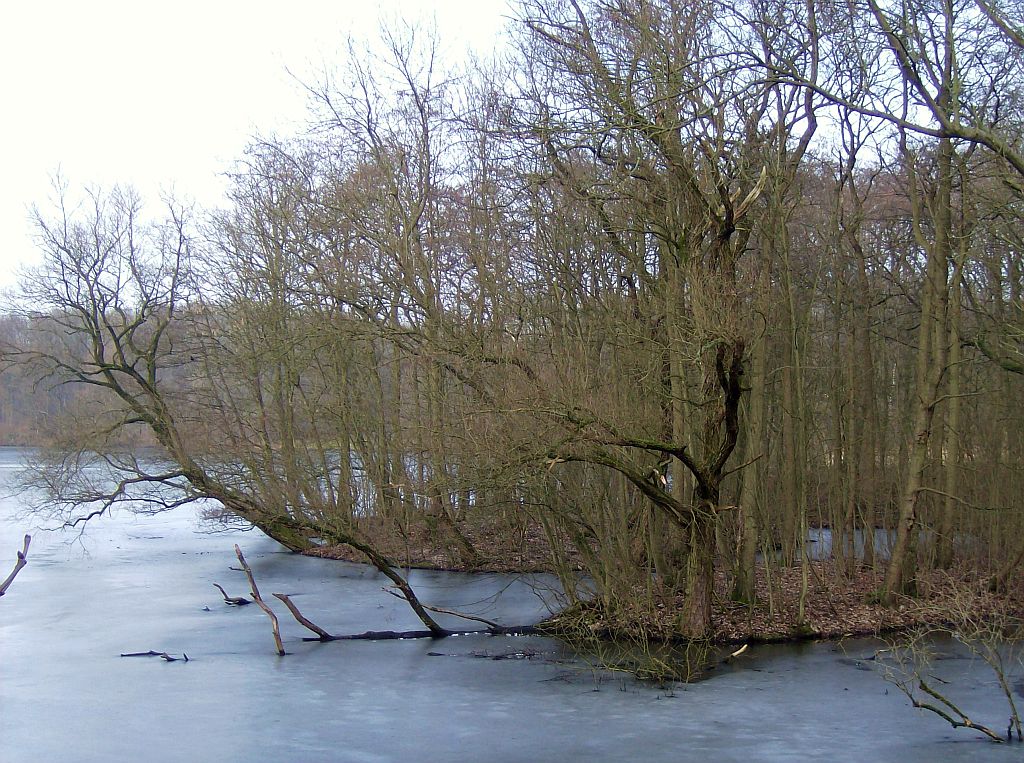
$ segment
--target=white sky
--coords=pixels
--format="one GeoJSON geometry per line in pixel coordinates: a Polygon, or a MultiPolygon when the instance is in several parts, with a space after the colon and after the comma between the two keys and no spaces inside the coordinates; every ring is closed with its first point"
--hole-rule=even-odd
{"type": "Polygon", "coordinates": [[[157,3],[147,0],[7,0],[0,11],[0,253],[0,290],[13,285],[19,267],[36,262],[28,216],[31,203],[44,207],[52,192],[51,179],[58,170],[72,188],[90,185],[132,184],[154,205],[163,190],[207,204],[216,203],[223,187],[218,175],[239,157],[252,134],[295,133],[306,118],[306,98],[288,70],[310,81],[326,66],[340,65],[345,36],[375,38],[381,17],[435,18],[443,46],[455,57],[470,46],[485,55],[493,49],[509,11],[505,0],[291,0],[286,3],[263,0],[181,0],[157,3]]]}

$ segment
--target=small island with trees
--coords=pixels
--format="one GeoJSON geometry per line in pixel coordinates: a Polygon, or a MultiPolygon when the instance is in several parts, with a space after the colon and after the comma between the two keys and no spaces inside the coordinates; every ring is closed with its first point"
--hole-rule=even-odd
{"type": "Polygon", "coordinates": [[[841,3],[523,0],[510,24],[511,46],[492,61],[457,71],[441,66],[437,42],[422,30],[394,29],[361,54],[353,44],[337,79],[308,84],[310,129],[301,138],[257,141],[239,161],[224,208],[201,211],[170,200],[157,210],[127,188],[62,192],[56,204],[35,214],[42,266],[25,274],[0,320],[0,439],[37,448],[30,478],[58,522],[80,526],[121,503],[150,511],[213,500],[223,521],[257,528],[292,551],[370,563],[388,577],[433,636],[445,635],[402,571],[417,566],[465,570],[543,570],[557,574],[568,607],[541,626],[566,638],[735,643],[882,632],[922,624],[1013,622],[1020,616],[1024,528],[1024,20],[1018,5],[976,0],[841,3]],[[92,478],[97,462],[116,476],[110,484],[92,478]]]}

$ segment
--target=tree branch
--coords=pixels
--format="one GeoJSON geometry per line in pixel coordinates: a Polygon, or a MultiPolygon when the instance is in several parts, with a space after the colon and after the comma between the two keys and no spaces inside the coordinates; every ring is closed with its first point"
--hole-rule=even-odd
{"type": "Polygon", "coordinates": [[[0,597],[5,594],[17,575],[27,564],[27,555],[31,540],[31,536],[27,534],[24,536],[23,549],[17,553],[17,559],[14,567],[12,571],[0,585],[0,597]]]}
{"type": "Polygon", "coordinates": [[[261,596],[250,567],[246,561],[238,545],[235,543],[234,547],[237,557],[249,581],[252,595],[254,600],[267,615],[271,620],[274,639],[278,655],[283,657],[286,653],[282,641],[280,633],[279,621],[276,615],[264,601],[261,596]]]}

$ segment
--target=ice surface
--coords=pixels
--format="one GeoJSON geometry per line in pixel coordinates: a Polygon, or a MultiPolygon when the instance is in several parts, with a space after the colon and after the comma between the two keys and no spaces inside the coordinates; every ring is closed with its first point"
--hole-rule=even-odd
{"type": "MultiPolygon", "coordinates": [[[[35,533],[28,564],[0,602],[0,760],[79,761],[596,761],[900,760],[1020,759],[1020,747],[991,745],[919,712],[856,659],[873,651],[870,641],[757,647],[704,682],[672,689],[637,683],[623,675],[599,672],[549,638],[470,636],[441,640],[313,643],[270,593],[289,593],[307,616],[332,632],[416,628],[419,623],[401,602],[380,590],[388,582],[368,567],[295,556],[256,532],[209,533],[189,508],[145,518],[122,512],[91,524],[85,535],[35,533]],[[242,547],[264,595],[280,613],[288,656],[276,657],[267,618],[256,606],[227,607],[211,583],[220,582],[233,596],[249,593],[232,551],[234,542],[242,547]],[[191,661],[167,663],[157,658],[120,658],[119,653],[152,650],[188,655],[191,661]]],[[[474,612],[505,623],[529,623],[544,616],[543,580],[415,572],[411,580],[425,602],[474,612]]],[[[942,661],[943,676],[954,679],[968,711],[997,726],[1008,717],[990,673],[967,658],[942,661]]],[[[0,501],[0,577],[6,576],[28,522],[16,516],[24,500],[11,496],[0,501]]],[[[0,482],[10,479],[18,451],[0,450],[0,482]]]]}

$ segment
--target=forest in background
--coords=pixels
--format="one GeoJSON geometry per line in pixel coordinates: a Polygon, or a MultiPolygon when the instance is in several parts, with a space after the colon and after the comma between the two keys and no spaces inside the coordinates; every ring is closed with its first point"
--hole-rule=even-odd
{"type": "Polygon", "coordinates": [[[851,580],[862,567],[884,570],[880,600],[916,594],[923,571],[966,563],[1005,589],[1022,564],[1024,305],[1022,301],[1024,8],[985,0],[525,1],[510,25],[511,51],[457,72],[440,66],[436,41],[424,30],[393,28],[374,49],[349,44],[335,77],[310,85],[310,129],[298,139],[255,141],[234,175],[229,205],[202,212],[169,201],[162,213],[126,189],[92,190],[38,213],[37,232],[44,259],[0,321],[0,437],[43,447],[34,477],[64,521],[81,521],[120,501],[162,509],[206,497],[295,550],[345,543],[388,574],[414,606],[415,596],[373,538],[427,530],[471,567],[481,559],[469,530],[484,525],[509,537],[540,527],[572,603],[586,598],[608,619],[638,623],[673,601],[675,633],[700,639],[712,631],[715,576],[725,574],[734,601],[753,604],[759,568],[805,566],[808,527],[832,528],[835,576],[851,580]],[[877,527],[892,531],[892,559],[854,550],[854,538],[877,527]],[[99,456],[121,473],[120,485],[97,485],[86,467],[99,456]],[[161,467],[136,457],[139,444],[159,451],[161,467]]]}

